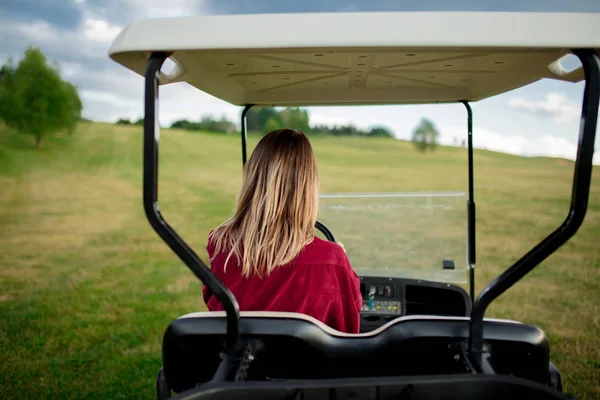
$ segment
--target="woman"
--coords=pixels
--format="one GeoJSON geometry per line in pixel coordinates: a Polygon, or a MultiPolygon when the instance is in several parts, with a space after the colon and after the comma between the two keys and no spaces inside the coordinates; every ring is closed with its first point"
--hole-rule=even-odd
{"type": "MultiPolygon", "coordinates": [[[[352,268],[342,246],[319,238],[314,235],[319,199],[319,186],[316,162],[309,140],[303,132],[289,129],[271,131],[260,140],[244,168],[242,188],[238,196],[236,209],[233,216],[210,232],[207,248],[213,273],[232,291],[242,311],[273,311],[302,313],[313,317],[342,332],[359,333],[359,315],[362,303],[359,278],[352,268]]],[[[204,299],[210,311],[223,310],[219,301],[203,286],[204,299]]]]}

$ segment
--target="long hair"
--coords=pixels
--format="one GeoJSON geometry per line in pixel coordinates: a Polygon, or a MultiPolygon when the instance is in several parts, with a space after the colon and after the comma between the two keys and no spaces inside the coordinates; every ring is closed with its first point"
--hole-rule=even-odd
{"type": "Polygon", "coordinates": [[[264,274],[268,275],[276,268],[287,264],[293,260],[303,248],[314,239],[313,230],[317,218],[319,199],[319,185],[316,161],[309,140],[303,132],[289,129],[280,129],[268,133],[260,140],[244,167],[243,174],[243,183],[236,200],[236,206],[233,216],[213,230],[211,237],[216,249],[215,254],[228,251],[225,267],[233,254],[241,264],[242,275],[246,277],[256,273],[260,278],[264,274]]]}

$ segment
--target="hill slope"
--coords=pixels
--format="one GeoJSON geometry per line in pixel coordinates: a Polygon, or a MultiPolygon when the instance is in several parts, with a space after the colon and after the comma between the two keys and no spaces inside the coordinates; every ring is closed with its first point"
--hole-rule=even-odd
{"type": "MultiPolygon", "coordinates": [[[[141,128],[83,123],[74,137],[48,140],[43,149],[34,149],[30,139],[5,130],[0,131],[0,341],[0,387],[16,398],[50,397],[55,398],[146,398],[154,396],[154,377],[160,365],[160,340],[169,321],[184,313],[203,309],[200,284],[151,229],[143,214],[141,195],[141,128]]],[[[567,390],[581,398],[600,398],[600,249],[600,171],[596,167],[587,216],[577,236],[491,306],[487,316],[515,319],[540,326],[551,340],[552,359],[563,373],[567,390]]],[[[573,164],[565,160],[531,159],[490,152],[475,151],[475,169],[478,234],[477,292],[562,222],[568,210],[573,164]]],[[[161,138],[159,199],[164,216],[205,261],[206,233],[229,215],[242,177],[239,137],[163,130],[161,138]]],[[[432,154],[417,154],[407,142],[384,139],[318,137],[311,140],[317,154],[323,192],[467,190],[466,149],[442,148],[432,154]]]]}

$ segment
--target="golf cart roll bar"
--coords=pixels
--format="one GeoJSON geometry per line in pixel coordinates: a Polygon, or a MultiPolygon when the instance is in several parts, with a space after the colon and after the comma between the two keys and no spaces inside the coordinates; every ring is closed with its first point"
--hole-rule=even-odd
{"type": "Polygon", "coordinates": [[[482,373],[482,367],[487,363],[483,356],[483,320],[485,312],[490,303],[521,279],[561,246],[574,235],[583,222],[587,209],[593,165],[594,148],[600,95],[600,56],[592,49],[577,49],[572,51],[581,61],[585,76],[585,84],[581,114],[578,146],[575,164],[570,207],[568,214],[564,222],[554,231],[493,281],[481,292],[476,301],[471,312],[469,334],[469,353],[478,371],[482,373]]]}
{"type": "Polygon", "coordinates": [[[241,117],[241,137],[242,157],[243,167],[247,160],[247,120],[246,116],[248,112],[254,105],[250,104],[245,106],[242,112],[241,117]]]}
{"type": "Polygon", "coordinates": [[[475,275],[476,253],[476,222],[475,213],[474,190],[474,177],[473,154],[473,142],[472,138],[473,126],[473,117],[472,110],[467,100],[461,102],[465,105],[467,112],[468,146],[468,196],[467,207],[468,229],[468,248],[467,259],[469,268],[470,296],[472,304],[474,306],[475,296],[475,275]]]}
{"type": "Polygon", "coordinates": [[[143,201],[145,213],[152,227],[177,255],[208,288],[218,299],[224,307],[227,317],[227,329],[226,350],[230,355],[234,352],[239,336],[239,306],[235,298],[229,290],[210,270],[195,253],[164,219],[160,212],[158,202],[158,153],[160,129],[158,115],[159,78],[161,68],[169,53],[163,52],[154,52],[148,61],[145,76],[144,152],[143,157],[143,201]]]}

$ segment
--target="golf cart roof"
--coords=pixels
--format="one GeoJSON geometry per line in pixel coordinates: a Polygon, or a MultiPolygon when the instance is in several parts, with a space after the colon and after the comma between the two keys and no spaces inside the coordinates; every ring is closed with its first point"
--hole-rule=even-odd
{"type": "Polygon", "coordinates": [[[249,104],[282,106],[305,105],[408,104],[476,101],[523,86],[544,78],[576,82],[583,79],[582,68],[567,72],[558,60],[574,48],[600,48],[600,13],[458,12],[372,12],[368,13],[337,13],[271,14],[181,17],[141,20],[124,29],[115,39],[108,54],[115,61],[143,76],[150,53],[157,51],[169,52],[175,65],[169,75],[161,74],[160,84],[184,81],[209,94],[235,105],[249,104]]]}

